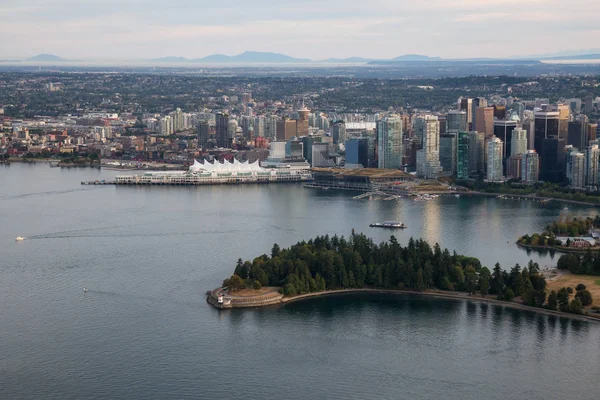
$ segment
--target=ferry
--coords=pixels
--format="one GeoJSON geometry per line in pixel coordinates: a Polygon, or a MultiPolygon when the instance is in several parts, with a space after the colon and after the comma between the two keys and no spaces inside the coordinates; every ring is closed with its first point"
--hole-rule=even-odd
{"type": "Polygon", "coordinates": [[[394,229],[406,229],[407,227],[404,223],[400,222],[390,221],[385,221],[387,222],[377,223],[372,223],[368,226],[373,227],[387,228],[394,229]]]}

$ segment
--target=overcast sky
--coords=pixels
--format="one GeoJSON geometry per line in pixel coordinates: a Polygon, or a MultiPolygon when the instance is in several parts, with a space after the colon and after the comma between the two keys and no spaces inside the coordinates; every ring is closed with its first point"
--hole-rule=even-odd
{"type": "Polygon", "coordinates": [[[553,53],[561,51],[598,48],[600,33],[600,0],[367,0],[229,0],[225,1],[181,0],[0,0],[0,51],[2,60],[10,57],[25,58],[41,53],[51,53],[67,58],[153,58],[167,56],[201,57],[215,53],[233,55],[247,50],[280,52],[296,57],[318,59],[355,56],[389,59],[409,52],[444,57],[497,57],[553,53]]]}

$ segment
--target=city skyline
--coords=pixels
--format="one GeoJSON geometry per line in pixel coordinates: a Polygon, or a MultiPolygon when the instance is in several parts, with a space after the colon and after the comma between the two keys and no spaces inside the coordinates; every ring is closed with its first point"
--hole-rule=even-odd
{"type": "Polygon", "coordinates": [[[199,58],[212,54],[238,54],[250,50],[288,54],[294,57],[316,60],[351,57],[387,59],[403,54],[424,54],[446,58],[511,57],[535,54],[555,54],[578,48],[580,52],[593,52],[598,31],[594,18],[600,11],[600,4],[590,0],[580,1],[576,8],[556,0],[542,2],[538,0],[519,1],[513,0],[483,1],[465,0],[449,3],[437,0],[426,5],[382,0],[367,5],[331,0],[324,3],[312,1],[280,3],[275,9],[270,2],[259,0],[249,3],[235,1],[225,6],[182,0],[176,1],[166,9],[159,8],[159,3],[131,0],[120,2],[113,0],[83,4],[72,0],[31,0],[25,5],[13,0],[9,0],[0,6],[0,14],[6,21],[3,25],[5,39],[0,47],[5,58],[23,59],[42,53],[52,53],[68,59],[148,59],[172,56],[199,58]]]}

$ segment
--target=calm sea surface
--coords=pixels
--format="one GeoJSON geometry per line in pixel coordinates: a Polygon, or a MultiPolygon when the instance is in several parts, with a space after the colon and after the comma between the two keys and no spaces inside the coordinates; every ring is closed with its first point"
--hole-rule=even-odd
{"type": "MultiPolygon", "coordinates": [[[[565,205],[478,198],[445,198],[428,202],[368,200],[352,200],[352,194],[305,189],[300,185],[187,187],[150,187],[80,186],[82,180],[107,179],[120,173],[87,169],[68,170],[39,165],[0,166],[0,399],[178,399],[185,398],[260,399],[530,399],[599,398],[600,326],[468,301],[399,296],[359,295],[321,298],[280,307],[219,312],[205,304],[204,292],[217,286],[231,272],[238,257],[251,258],[269,252],[274,242],[284,246],[325,233],[347,235],[354,229],[381,241],[389,238],[389,231],[368,228],[370,222],[393,220],[404,221],[410,229],[394,233],[405,244],[411,235],[478,258],[491,267],[498,260],[505,269],[533,258],[543,266],[555,265],[556,257],[531,255],[513,245],[518,235],[539,230],[556,218],[565,205]],[[28,239],[18,243],[13,239],[20,234],[28,239]]],[[[595,209],[568,207],[572,215],[595,215],[595,209]]]]}

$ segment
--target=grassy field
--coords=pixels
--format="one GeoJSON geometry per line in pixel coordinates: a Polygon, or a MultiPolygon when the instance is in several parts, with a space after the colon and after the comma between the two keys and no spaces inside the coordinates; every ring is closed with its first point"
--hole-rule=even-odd
{"type": "Polygon", "coordinates": [[[554,290],[558,291],[561,287],[572,287],[574,291],[578,283],[583,283],[592,295],[593,301],[592,306],[596,306],[600,305],[600,280],[598,276],[578,275],[567,273],[561,273],[555,277],[547,280],[548,286],[548,291],[554,290]]]}

